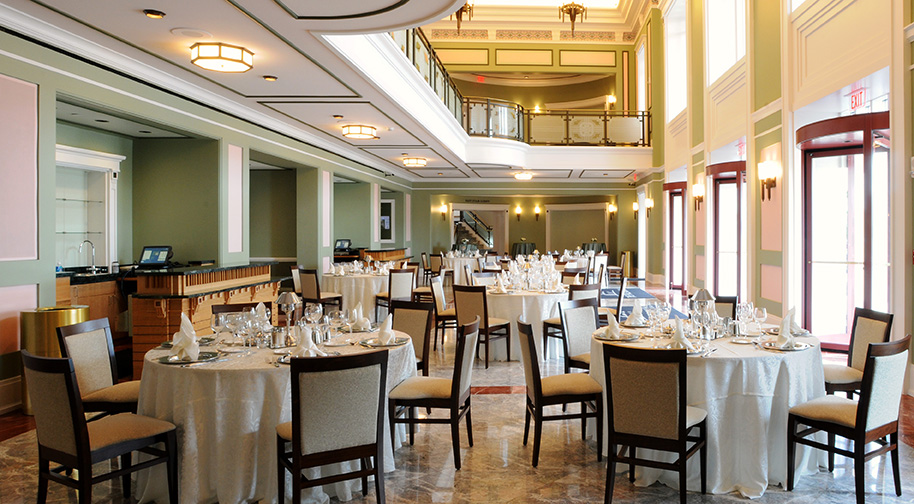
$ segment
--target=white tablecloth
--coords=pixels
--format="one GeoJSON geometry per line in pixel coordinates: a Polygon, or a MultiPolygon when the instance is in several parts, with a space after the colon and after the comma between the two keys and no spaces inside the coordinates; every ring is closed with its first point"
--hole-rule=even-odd
{"type": "MultiPolygon", "coordinates": [[[[178,428],[179,474],[180,503],[222,502],[235,503],[260,501],[275,503],[277,497],[276,425],[291,420],[291,380],[288,366],[276,367],[268,362],[273,353],[270,349],[255,349],[251,355],[233,354],[227,361],[190,367],[160,364],[156,359],[168,354],[168,350],[152,350],[146,354],[138,406],[138,413],[174,422],[178,428]]],[[[408,377],[416,375],[416,361],[411,341],[405,345],[389,348],[387,391],[408,377]]],[[[167,502],[167,487],[164,466],[160,466],[138,473],[137,496],[141,502],[167,502]]],[[[307,490],[305,502],[324,503],[333,495],[347,502],[361,486],[359,480],[352,480],[307,490]]],[[[405,429],[398,425],[396,447],[391,447],[386,410],[384,416],[384,472],[395,470],[393,452],[405,438],[405,429]]],[[[369,351],[359,345],[329,348],[345,354],[369,351]]],[[[348,463],[313,469],[314,473],[348,470],[348,463]]],[[[287,476],[286,497],[291,498],[291,477],[287,476]]]]}
{"type": "Polygon", "coordinates": [[[470,265],[471,271],[477,271],[478,269],[477,259],[473,257],[455,257],[451,258],[445,256],[443,260],[443,264],[445,268],[450,269],[454,271],[454,282],[459,285],[471,285],[470,279],[466,278],[465,271],[465,265],[470,265]]]}
{"type": "Polygon", "coordinates": [[[375,321],[375,303],[377,294],[388,290],[389,275],[375,275],[365,274],[341,276],[326,275],[322,276],[321,285],[322,290],[339,293],[343,295],[343,310],[352,310],[360,302],[363,308],[363,315],[369,317],[370,320],[375,321]]]}
{"type": "MultiPolygon", "coordinates": [[[[542,355],[542,321],[552,317],[558,316],[557,304],[561,301],[569,299],[567,292],[551,293],[523,291],[516,291],[509,294],[503,294],[487,293],[488,316],[511,320],[511,338],[512,356],[515,360],[520,358],[519,334],[516,325],[517,319],[520,315],[525,322],[532,324],[534,333],[534,339],[537,349],[538,355],[542,355]]],[[[505,346],[501,341],[497,341],[492,344],[491,350],[494,360],[511,360],[511,357],[506,357],[505,346]]],[[[551,355],[556,355],[554,350],[551,355]]]]}
{"type": "MultiPolygon", "coordinates": [[[[707,448],[707,488],[710,493],[721,494],[737,491],[745,497],[756,498],[761,496],[769,485],[786,484],[787,466],[787,419],[789,407],[825,395],[822,359],[817,339],[809,337],[798,339],[815,345],[807,350],[791,352],[761,350],[752,345],[737,345],[728,338],[717,339],[710,344],[718,350],[707,357],[689,356],[687,363],[687,404],[707,411],[708,441],[707,448]]],[[[646,468],[636,468],[636,485],[647,486],[658,480],[670,487],[678,488],[678,476],[675,472],[646,468]]],[[[798,476],[817,472],[819,463],[825,462],[823,454],[805,446],[797,445],[798,476]]],[[[604,386],[603,342],[593,337],[592,342],[591,375],[604,386]]],[[[687,487],[693,491],[700,491],[699,456],[689,459],[687,487]]],[[[638,449],[639,456],[666,457],[667,462],[676,459],[660,452],[638,449]]],[[[632,345],[650,347],[651,341],[642,339],[632,345]]],[[[608,440],[608,418],[604,426],[604,440],[608,440]]]]}

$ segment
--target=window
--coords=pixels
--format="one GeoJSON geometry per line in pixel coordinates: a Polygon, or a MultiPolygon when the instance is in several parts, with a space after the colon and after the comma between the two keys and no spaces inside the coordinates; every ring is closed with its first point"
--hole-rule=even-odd
{"type": "Polygon", "coordinates": [[[643,111],[647,109],[647,86],[646,63],[646,42],[643,38],[641,43],[638,47],[636,53],[636,80],[637,110],[643,111]]]}
{"type": "Polygon", "coordinates": [[[687,78],[686,7],[686,0],[674,0],[666,14],[665,23],[666,67],[667,123],[686,108],[687,100],[687,78]]]}
{"type": "Polygon", "coordinates": [[[745,0],[708,0],[706,5],[707,19],[707,58],[708,82],[712,83],[745,56],[746,49],[745,0]]]}

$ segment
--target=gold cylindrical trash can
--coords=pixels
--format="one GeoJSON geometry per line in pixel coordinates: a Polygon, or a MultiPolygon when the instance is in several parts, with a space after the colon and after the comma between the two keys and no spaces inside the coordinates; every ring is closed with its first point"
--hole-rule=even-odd
{"type": "MultiPolygon", "coordinates": [[[[87,321],[89,316],[88,306],[82,305],[75,306],[43,307],[34,310],[24,311],[20,313],[21,348],[37,356],[54,357],[61,357],[56,330],[59,327],[87,321]]],[[[32,409],[24,374],[21,379],[22,399],[22,409],[25,414],[32,415],[32,409]]]]}
{"type": "Polygon", "coordinates": [[[622,271],[622,276],[625,278],[629,278],[633,277],[632,271],[634,270],[633,259],[633,255],[631,251],[625,250],[627,251],[621,251],[619,259],[621,265],[624,256],[624,267],[622,271]]]}

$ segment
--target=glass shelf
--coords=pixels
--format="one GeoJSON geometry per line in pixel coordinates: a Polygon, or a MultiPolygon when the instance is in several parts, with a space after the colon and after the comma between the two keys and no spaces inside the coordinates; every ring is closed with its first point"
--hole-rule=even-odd
{"type": "Polygon", "coordinates": [[[56,234],[71,235],[89,235],[87,234],[99,235],[104,234],[103,232],[83,231],[57,231],[56,234]]]}
{"type": "Polygon", "coordinates": [[[100,204],[105,202],[98,200],[91,200],[72,198],[56,198],[56,201],[63,202],[89,203],[95,203],[100,204]]]}

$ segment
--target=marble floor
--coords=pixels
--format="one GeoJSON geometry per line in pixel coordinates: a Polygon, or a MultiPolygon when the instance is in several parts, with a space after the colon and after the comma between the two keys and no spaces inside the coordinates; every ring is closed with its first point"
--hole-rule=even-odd
{"type": "MultiPolygon", "coordinates": [[[[524,409],[523,367],[517,362],[495,362],[486,370],[477,362],[473,372],[473,419],[474,447],[467,447],[465,428],[461,428],[461,453],[463,469],[454,471],[449,428],[445,425],[423,426],[413,446],[404,446],[395,452],[397,470],[384,476],[387,501],[393,503],[419,502],[438,503],[555,503],[600,502],[603,498],[606,464],[596,460],[596,443],[592,440],[582,441],[579,421],[546,422],[543,429],[543,441],[538,469],[531,466],[532,442],[526,447],[522,445],[524,409]]],[[[34,429],[0,442],[0,504],[34,503],[36,487],[36,449],[34,429]]],[[[837,456],[835,471],[804,478],[793,492],[770,486],[758,502],[775,503],[799,503],[812,502],[845,503],[854,501],[853,467],[848,460],[837,456]]],[[[903,497],[895,497],[891,476],[891,465],[886,458],[876,458],[867,465],[867,502],[914,502],[914,449],[907,445],[900,447],[903,497]]],[[[620,467],[616,477],[614,502],[664,503],[678,501],[678,491],[659,484],[645,488],[633,487],[620,467]]],[[[451,341],[432,355],[432,375],[450,377],[454,347],[451,341]]],[[[122,499],[119,481],[96,485],[93,502],[121,504],[134,501],[122,499]]],[[[75,492],[52,482],[48,502],[55,503],[77,502],[75,492]]],[[[689,502],[723,503],[747,500],[738,495],[704,495],[689,493],[689,502]]],[[[560,360],[550,358],[543,367],[544,375],[561,373],[560,360]]],[[[914,399],[906,397],[904,410],[907,417],[914,411],[914,399]]],[[[366,498],[357,498],[354,502],[376,502],[373,489],[366,498]]],[[[910,435],[911,421],[902,428],[910,435]]]]}

